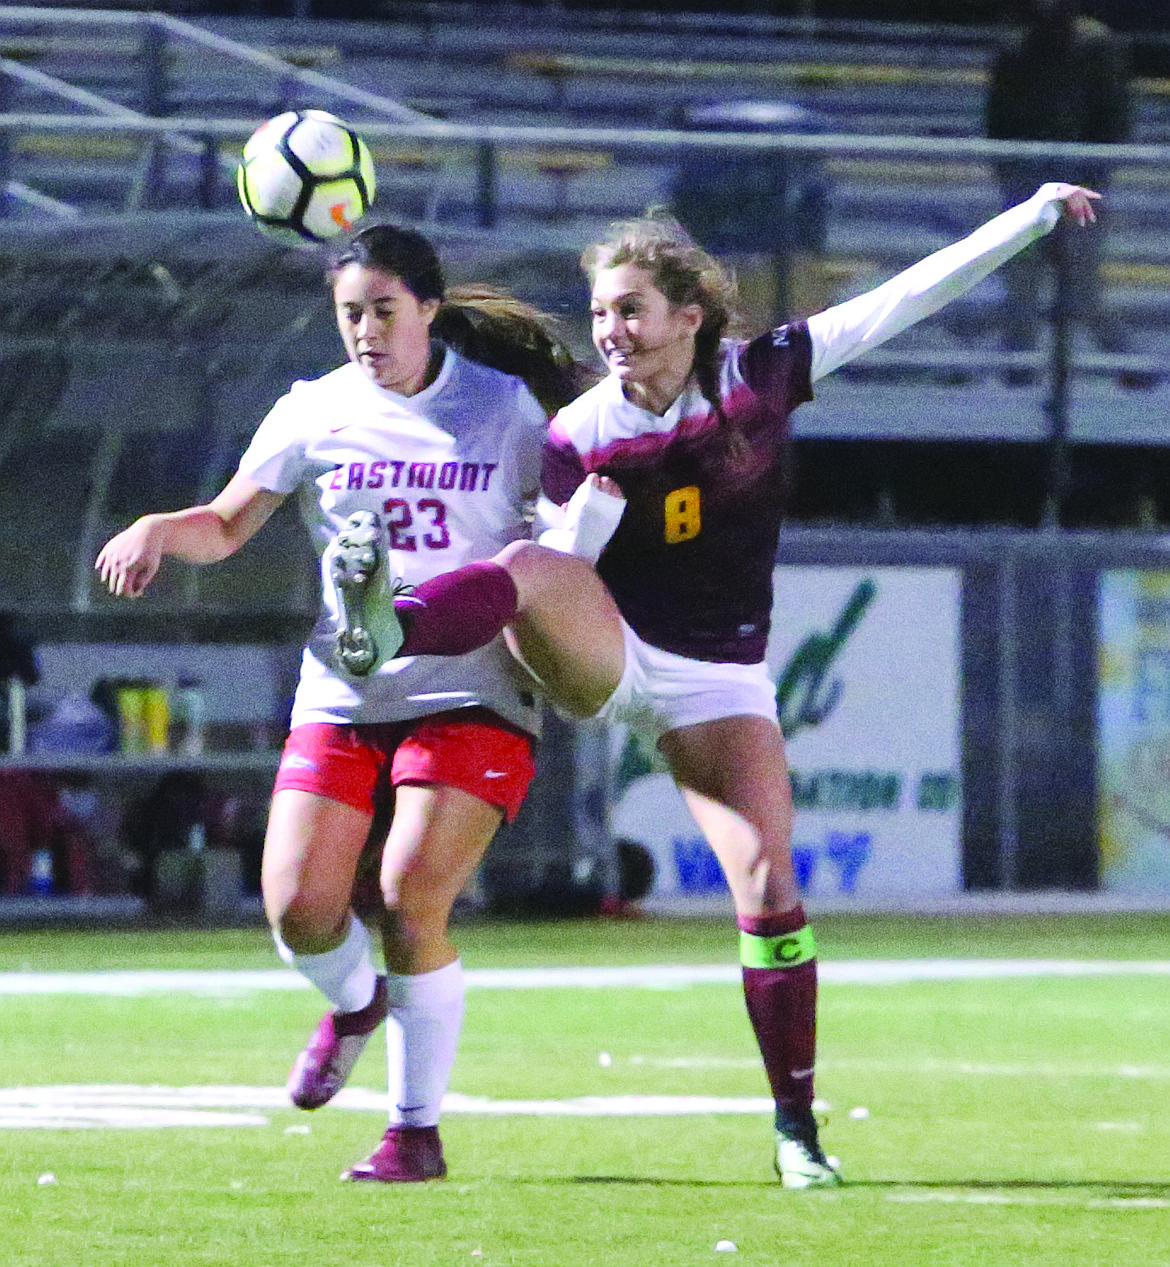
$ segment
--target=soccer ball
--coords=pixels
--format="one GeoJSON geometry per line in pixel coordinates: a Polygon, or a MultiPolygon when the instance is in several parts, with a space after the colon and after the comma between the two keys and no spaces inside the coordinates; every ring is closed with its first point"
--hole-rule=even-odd
{"type": "Polygon", "coordinates": [[[267,121],[246,142],[237,171],[237,190],[245,210],[259,229],[283,242],[301,246],[320,244],[350,230],[369,209],[375,194],[375,169],[367,145],[354,130],[336,116],[320,110],[288,111],[267,121]]]}

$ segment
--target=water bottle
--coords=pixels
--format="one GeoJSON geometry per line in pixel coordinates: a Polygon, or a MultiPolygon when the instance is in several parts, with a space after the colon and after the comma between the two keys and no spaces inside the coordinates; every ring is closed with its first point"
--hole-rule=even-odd
{"type": "Polygon", "coordinates": [[[26,890],[31,896],[46,896],[55,892],[53,857],[50,848],[41,848],[34,851],[31,857],[29,875],[26,890]]]}
{"type": "Polygon", "coordinates": [[[27,726],[25,684],[22,678],[13,674],[8,680],[7,704],[8,708],[8,752],[13,755],[21,755],[26,751],[27,726]]]}
{"type": "Polygon", "coordinates": [[[177,683],[171,707],[172,750],[180,755],[197,756],[203,752],[205,736],[205,703],[201,684],[197,679],[182,676],[177,683]]]}

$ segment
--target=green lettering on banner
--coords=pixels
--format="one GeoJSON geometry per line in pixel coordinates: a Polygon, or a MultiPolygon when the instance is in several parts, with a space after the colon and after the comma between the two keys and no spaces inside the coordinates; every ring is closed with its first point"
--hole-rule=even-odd
{"type": "Polygon", "coordinates": [[[946,811],[955,807],[959,800],[959,781],[957,776],[949,772],[925,772],[920,777],[916,796],[917,809],[925,811],[946,811]]]}
{"type": "Polygon", "coordinates": [[[850,771],[832,770],[803,773],[797,770],[790,770],[794,806],[799,809],[882,811],[896,810],[900,807],[903,776],[897,772],[875,771],[850,771]]]}
{"type": "Polygon", "coordinates": [[[784,735],[790,739],[802,729],[822,724],[837,705],[844,686],[839,678],[826,684],[828,670],[860,622],[862,617],[876,595],[876,583],[867,577],[858,584],[829,633],[810,635],[798,648],[780,676],[776,693],[779,721],[784,735]]]}
{"type": "Polygon", "coordinates": [[[811,928],[807,925],[791,933],[770,937],[760,936],[740,931],[740,957],[742,966],[752,968],[780,968],[797,966],[814,958],[816,954],[815,940],[811,928]]]}

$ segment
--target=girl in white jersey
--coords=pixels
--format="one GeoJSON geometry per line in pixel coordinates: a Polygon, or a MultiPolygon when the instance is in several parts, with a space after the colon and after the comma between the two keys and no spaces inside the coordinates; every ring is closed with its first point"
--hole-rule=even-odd
{"type": "MultiPolygon", "coordinates": [[[[508,546],[494,561],[516,588],[506,630],[511,644],[554,701],[573,712],[624,721],[652,736],[726,873],[737,916],[746,1002],[776,1104],[774,1166],[786,1188],[833,1185],[841,1178],[821,1149],[812,1109],[816,1002],[816,955],[791,860],[792,803],[773,687],[764,665],[789,413],[812,396],[812,383],[959,296],[1067,215],[1082,225],[1094,219],[1091,190],[1051,183],[965,239],[925,259],[873,291],[749,341],[726,339],[733,288],[723,270],[671,220],[651,216],[617,227],[613,238],[586,251],[582,261],[591,282],[593,339],[609,375],[553,418],[543,482],[549,502],[567,507],[564,521],[540,538],[577,559],[528,541],[508,546]]],[[[461,601],[458,571],[427,607],[428,622],[449,622],[474,642],[473,603],[461,601]]],[[[500,627],[484,617],[477,636],[488,641],[500,627]]],[[[404,613],[404,628],[415,637],[414,617],[404,613]]],[[[468,593],[483,577],[466,574],[468,593]]]]}
{"type": "MultiPolygon", "coordinates": [[[[328,273],[347,363],[318,380],[296,383],[263,420],[229,484],[207,505],[142,518],[104,545],[95,565],[113,593],[138,598],[167,554],[201,564],[225,558],[249,540],[285,498],[295,494],[322,565],[322,605],[303,660],[266,834],[262,874],[264,901],[281,956],[320,989],[332,1006],[293,1068],[288,1089],[299,1108],[317,1108],[341,1088],[370,1035],[388,1014],[391,1124],[375,1154],[342,1175],[354,1180],[420,1181],[446,1173],[436,1125],[460,1030],[463,996],[461,964],[448,936],[449,912],[503,818],[516,815],[532,774],[531,744],[538,724],[533,695],[500,641],[452,659],[400,656],[354,667],[349,583],[363,523],[378,526],[393,569],[425,600],[448,570],[489,557],[528,532],[548,414],[584,386],[577,368],[559,349],[540,314],[507,296],[481,290],[446,299],[442,268],[429,243],[417,233],[382,224],[362,231],[336,256],[328,273]],[[390,797],[394,808],[387,836],[368,842],[379,850],[385,975],[376,972],[368,931],[350,908],[355,875],[377,809],[381,823],[390,797]]],[[[491,573],[477,602],[495,604],[491,573]]],[[[447,638],[440,649],[457,654],[468,649],[447,638]]]]}

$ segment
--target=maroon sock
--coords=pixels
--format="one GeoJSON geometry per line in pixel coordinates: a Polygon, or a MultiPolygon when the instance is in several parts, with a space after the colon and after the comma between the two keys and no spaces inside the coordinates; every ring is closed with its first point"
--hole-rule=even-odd
{"type": "Polygon", "coordinates": [[[498,635],[516,613],[517,595],[515,584],[506,569],[491,561],[479,561],[440,575],[418,585],[412,594],[398,597],[394,606],[402,621],[405,638],[398,656],[423,655],[455,656],[465,654],[485,645],[498,635]]]}
{"type": "MultiPolygon", "coordinates": [[[[791,967],[775,968],[743,967],[742,974],[747,1010],[755,1033],[778,1113],[808,1111],[813,1099],[813,1069],[815,1061],[817,978],[815,958],[791,967]]],[[[739,916],[736,920],[741,931],[760,937],[776,937],[799,931],[807,923],[802,905],[790,911],[772,916],[739,916]]]]}

